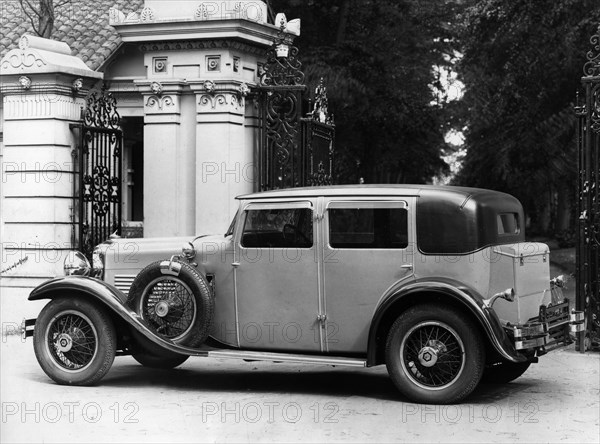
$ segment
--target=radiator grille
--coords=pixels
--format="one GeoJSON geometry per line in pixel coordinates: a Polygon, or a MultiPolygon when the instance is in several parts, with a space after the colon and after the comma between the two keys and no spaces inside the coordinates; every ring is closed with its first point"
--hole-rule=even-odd
{"type": "Polygon", "coordinates": [[[117,288],[125,294],[128,295],[131,286],[135,278],[135,275],[115,275],[115,287],[117,288]]]}

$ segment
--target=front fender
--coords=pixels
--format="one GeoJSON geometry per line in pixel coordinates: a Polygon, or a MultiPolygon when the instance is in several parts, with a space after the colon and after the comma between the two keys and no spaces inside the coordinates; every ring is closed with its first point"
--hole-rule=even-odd
{"type": "Polygon", "coordinates": [[[383,300],[376,310],[370,327],[368,343],[368,365],[377,365],[378,336],[379,328],[387,313],[399,306],[409,307],[419,302],[412,300],[420,294],[434,295],[443,298],[450,298],[453,304],[467,310],[473,315],[485,332],[494,349],[505,359],[512,362],[525,362],[528,358],[519,354],[506,334],[498,317],[494,311],[485,305],[482,297],[475,291],[458,282],[451,280],[420,280],[411,282],[383,300]]]}
{"type": "Polygon", "coordinates": [[[100,280],[88,277],[71,276],[53,279],[38,286],[29,295],[28,299],[32,301],[47,299],[54,299],[66,296],[83,298],[87,297],[96,301],[112,314],[117,316],[153,343],[165,350],[180,354],[198,356],[208,356],[208,348],[194,349],[182,346],[156,335],[148,326],[145,320],[124,304],[127,296],[116,288],[100,280]]]}

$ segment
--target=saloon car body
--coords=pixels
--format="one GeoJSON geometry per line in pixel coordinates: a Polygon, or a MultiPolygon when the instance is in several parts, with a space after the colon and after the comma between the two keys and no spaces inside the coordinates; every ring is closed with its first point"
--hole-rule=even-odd
{"type": "Polygon", "coordinates": [[[93,340],[97,353],[104,340],[98,330],[108,330],[114,343],[108,353],[132,354],[144,365],[172,367],[192,355],[290,362],[364,366],[386,365],[399,391],[414,402],[458,402],[474,390],[481,378],[505,383],[521,375],[554,341],[569,341],[569,332],[582,329],[583,314],[569,312],[569,304],[560,297],[560,280],[549,279],[550,252],[546,244],[525,242],[523,207],[513,196],[482,189],[404,185],[323,187],[273,191],[239,197],[239,209],[229,229],[220,234],[190,238],[142,239],[110,239],[95,250],[92,271],[83,258],[66,264],[70,276],[49,281],[33,291],[29,299],[52,298],[48,315],[41,314],[43,332],[35,326],[36,355],[47,374],[62,384],[95,384],[107,370],[95,370],[94,361],[111,357],[76,357],[77,343],[93,340]],[[92,327],[85,335],[77,327],[65,327],[64,316],[71,323],[79,318],[92,327]],[[99,311],[99,326],[87,310],[99,311]]]}

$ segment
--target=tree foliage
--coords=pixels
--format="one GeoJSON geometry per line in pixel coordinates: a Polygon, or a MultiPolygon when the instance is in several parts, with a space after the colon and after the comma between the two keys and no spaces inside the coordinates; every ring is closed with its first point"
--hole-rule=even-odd
{"type": "Polygon", "coordinates": [[[562,219],[570,201],[574,200],[577,170],[577,156],[575,140],[576,122],[573,110],[576,93],[579,88],[586,51],[590,49],[589,40],[600,22],[600,6],[596,0],[480,0],[465,12],[461,37],[464,56],[459,67],[466,89],[460,116],[465,130],[467,155],[457,183],[503,190],[517,196],[524,204],[535,230],[541,232],[565,227],[551,226],[561,216],[556,210],[557,199],[561,199],[562,219]]]}
{"type": "Polygon", "coordinates": [[[437,81],[433,66],[449,65],[455,50],[452,29],[448,24],[464,2],[445,0],[278,0],[271,2],[276,11],[285,11],[289,19],[298,17],[302,18],[302,36],[297,40],[309,85],[315,85],[323,77],[328,88],[330,109],[335,114],[337,161],[342,182],[356,182],[361,177],[368,183],[426,182],[448,167],[440,157],[448,148],[444,139],[449,120],[445,100],[436,95],[432,87],[437,81]]]}

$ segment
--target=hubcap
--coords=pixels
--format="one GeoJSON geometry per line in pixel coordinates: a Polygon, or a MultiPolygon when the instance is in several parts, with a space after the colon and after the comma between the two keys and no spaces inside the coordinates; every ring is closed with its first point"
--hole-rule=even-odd
{"type": "Polygon", "coordinates": [[[434,366],[438,361],[439,356],[447,351],[446,346],[442,342],[435,340],[428,341],[428,345],[423,347],[419,352],[418,357],[420,364],[424,366],[429,368],[434,366]]]}
{"type": "Polygon", "coordinates": [[[169,312],[169,305],[167,302],[161,301],[156,305],[155,310],[157,316],[161,318],[162,318],[166,317],[169,312]]]}
{"type": "Polygon", "coordinates": [[[69,352],[71,349],[73,344],[73,340],[69,334],[64,333],[60,335],[59,336],[55,344],[56,347],[58,352],[64,353],[69,352]]]}

